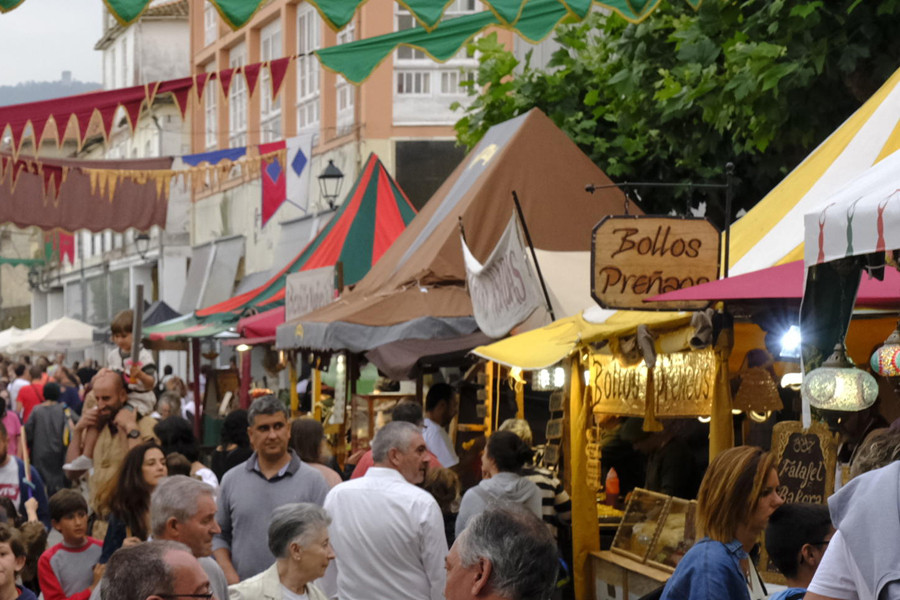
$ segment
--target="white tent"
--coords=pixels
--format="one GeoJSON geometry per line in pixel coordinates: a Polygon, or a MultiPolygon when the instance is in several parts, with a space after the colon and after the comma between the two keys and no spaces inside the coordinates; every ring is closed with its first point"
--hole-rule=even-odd
{"type": "Polygon", "coordinates": [[[880,161],[830,196],[825,207],[805,215],[805,263],[808,267],[820,263],[855,255],[860,255],[900,248],[900,154],[899,150],[880,161]]]}
{"type": "Polygon", "coordinates": [[[93,337],[94,327],[80,321],[67,317],[62,318],[49,322],[14,339],[7,347],[7,352],[21,352],[25,351],[44,352],[61,352],[84,349],[95,344],[93,337]]]}
{"type": "Polygon", "coordinates": [[[16,327],[11,327],[0,332],[0,352],[10,352],[8,346],[23,335],[30,333],[31,329],[20,329],[16,327]]]}

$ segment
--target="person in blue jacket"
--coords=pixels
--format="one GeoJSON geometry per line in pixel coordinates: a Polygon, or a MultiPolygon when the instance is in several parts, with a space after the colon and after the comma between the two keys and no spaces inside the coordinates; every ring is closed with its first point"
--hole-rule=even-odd
{"type": "Polygon", "coordinates": [[[50,529],[50,521],[49,506],[44,483],[40,475],[35,467],[30,467],[30,478],[26,474],[26,466],[22,459],[9,455],[8,450],[8,434],[4,425],[0,421],[0,497],[5,497],[10,499],[21,515],[26,514],[25,502],[32,497],[36,499],[38,503],[37,516],[46,528],[50,529]]]}
{"type": "Polygon", "coordinates": [[[756,447],[740,446],[720,453],[710,464],[700,486],[697,502],[697,529],[702,538],[695,543],[679,562],[663,591],[662,600],[710,600],[714,599],[745,600],[762,600],[768,595],[750,555],[768,524],[769,518],[783,502],[777,491],[779,484],[774,455],[756,447]]]}

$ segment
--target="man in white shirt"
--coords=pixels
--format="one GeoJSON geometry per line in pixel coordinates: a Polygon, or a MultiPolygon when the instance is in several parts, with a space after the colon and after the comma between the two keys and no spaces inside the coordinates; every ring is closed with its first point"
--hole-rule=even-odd
{"type": "Polygon", "coordinates": [[[9,410],[16,411],[17,407],[17,399],[19,391],[24,387],[30,384],[31,380],[26,364],[18,363],[12,368],[15,379],[9,384],[9,410]]]}
{"type": "Polygon", "coordinates": [[[367,600],[373,598],[389,598],[393,600],[442,600],[445,581],[444,561],[448,551],[441,512],[433,496],[416,486],[423,481],[428,462],[427,448],[419,428],[411,423],[391,422],[378,431],[372,445],[374,464],[363,477],[339,484],[328,493],[324,506],[333,520],[329,530],[336,557],[337,579],[337,596],[343,600],[367,600]]]}
{"type": "Polygon", "coordinates": [[[436,383],[429,390],[425,401],[424,437],[427,447],[438,459],[443,467],[449,468],[458,464],[459,460],[450,437],[446,429],[450,424],[457,411],[457,401],[455,392],[449,384],[443,383],[436,383]]]}

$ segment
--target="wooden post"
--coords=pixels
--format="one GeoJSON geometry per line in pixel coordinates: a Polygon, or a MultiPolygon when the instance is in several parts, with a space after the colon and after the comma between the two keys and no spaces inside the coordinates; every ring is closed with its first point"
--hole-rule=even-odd
{"type": "Polygon", "coordinates": [[[248,409],[250,405],[250,399],[251,369],[251,358],[252,350],[249,349],[241,353],[241,365],[240,388],[240,403],[242,409],[248,409]]]}
{"type": "Polygon", "coordinates": [[[492,361],[488,361],[485,366],[486,376],[486,381],[485,390],[486,394],[485,405],[486,410],[484,419],[485,437],[489,437],[492,431],[494,393],[495,363],[492,361]]]}
{"type": "Polygon", "coordinates": [[[297,390],[298,376],[295,360],[296,357],[291,352],[285,356],[289,356],[288,360],[290,388],[290,396],[291,412],[292,418],[297,418],[299,414],[299,398],[297,390]]]}
{"type": "Polygon", "coordinates": [[[321,371],[317,368],[311,368],[312,382],[312,404],[313,416],[317,421],[322,422],[321,394],[322,390],[321,371]]]}

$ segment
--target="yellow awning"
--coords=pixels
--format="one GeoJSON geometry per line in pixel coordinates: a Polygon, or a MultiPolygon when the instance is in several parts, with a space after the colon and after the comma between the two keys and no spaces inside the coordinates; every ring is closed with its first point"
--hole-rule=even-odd
{"type": "Polygon", "coordinates": [[[525,370],[533,370],[545,368],[555,365],[575,351],[579,344],[597,342],[614,337],[634,334],[639,325],[643,324],[653,328],[676,328],[689,323],[691,316],[684,313],[645,311],[618,311],[601,324],[587,322],[581,315],[560,319],[546,326],[498,341],[492,344],[475,348],[473,353],[483,358],[511,367],[519,367],[525,370]]]}

